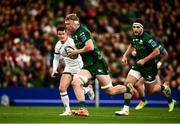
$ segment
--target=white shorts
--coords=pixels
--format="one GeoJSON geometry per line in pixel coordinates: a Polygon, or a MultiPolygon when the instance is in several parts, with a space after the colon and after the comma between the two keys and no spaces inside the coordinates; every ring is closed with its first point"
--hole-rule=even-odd
{"type": "MultiPolygon", "coordinates": [[[[142,77],[141,73],[135,70],[131,69],[128,74],[128,75],[132,75],[133,76],[138,80],[142,77]]],[[[152,81],[145,81],[147,80],[143,81],[148,84],[151,84],[156,82],[156,79],[152,81]]]]}
{"type": "Polygon", "coordinates": [[[67,66],[65,67],[63,72],[69,73],[73,75],[78,73],[78,72],[82,69],[78,66],[71,67],[67,66]]]}
{"type": "Polygon", "coordinates": [[[132,75],[133,76],[138,80],[142,77],[140,72],[139,72],[135,70],[131,69],[128,73],[128,75],[132,75]]]}

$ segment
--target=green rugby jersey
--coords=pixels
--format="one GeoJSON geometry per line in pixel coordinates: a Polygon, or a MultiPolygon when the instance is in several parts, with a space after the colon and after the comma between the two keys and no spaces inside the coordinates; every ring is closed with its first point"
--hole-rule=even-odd
{"type": "MultiPolygon", "coordinates": [[[[159,45],[154,39],[153,41],[153,37],[150,35],[144,32],[140,37],[138,37],[134,35],[132,35],[130,39],[130,43],[132,44],[136,51],[136,61],[137,61],[144,58],[150,54],[153,50],[154,49],[158,47],[159,45]]],[[[145,65],[148,65],[155,64],[155,60],[156,58],[153,59],[145,63],[145,65]]]]}
{"type": "Polygon", "coordinates": [[[98,60],[102,59],[102,57],[100,53],[99,49],[98,49],[94,39],[91,34],[91,33],[86,26],[82,25],[80,25],[80,26],[76,31],[72,33],[72,37],[74,40],[75,44],[78,49],[80,49],[84,47],[87,40],[88,41],[90,39],[91,39],[94,45],[94,49],[93,51],[82,54],[81,54],[84,65],[84,67],[91,65],[97,61],[98,60]]]}

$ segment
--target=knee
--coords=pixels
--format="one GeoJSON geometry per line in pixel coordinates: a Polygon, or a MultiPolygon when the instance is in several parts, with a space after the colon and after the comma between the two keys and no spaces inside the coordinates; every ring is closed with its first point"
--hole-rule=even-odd
{"type": "Polygon", "coordinates": [[[114,91],[112,87],[108,87],[110,88],[105,89],[105,92],[110,95],[112,95],[110,96],[116,95],[115,89],[114,91]]]}
{"type": "Polygon", "coordinates": [[[59,91],[62,92],[66,92],[67,90],[65,86],[61,86],[60,84],[59,89],[59,91]]]}
{"type": "Polygon", "coordinates": [[[73,78],[73,80],[71,84],[73,85],[71,86],[83,85],[88,82],[88,78],[84,76],[77,74],[75,74],[73,78]]]}
{"type": "Polygon", "coordinates": [[[76,87],[80,85],[79,81],[74,79],[73,80],[71,83],[72,87],[76,87]]]}
{"type": "Polygon", "coordinates": [[[115,95],[115,89],[114,91],[111,81],[110,83],[104,86],[101,86],[101,89],[105,90],[106,93],[110,95],[115,95]]]}

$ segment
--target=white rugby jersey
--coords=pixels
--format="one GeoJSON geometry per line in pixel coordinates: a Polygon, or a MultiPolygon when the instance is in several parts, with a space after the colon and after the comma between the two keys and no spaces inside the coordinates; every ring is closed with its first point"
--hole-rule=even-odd
{"type": "Polygon", "coordinates": [[[74,42],[72,38],[68,37],[67,41],[63,44],[62,45],[61,41],[58,41],[55,46],[55,50],[53,62],[53,70],[57,70],[57,69],[59,62],[60,58],[62,58],[63,59],[65,63],[65,67],[64,71],[72,71],[74,72],[69,72],[72,73],[78,73],[76,72],[75,71],[76,70],[78,70],[82,68],[83,64],[83,62],[81,57],[79,54],[78,57],[75,59],[70,58],[67,56],[67,52],[65,50],[66,47],[69,46],[73,48],[75,48],[75,46],[74,42]]]}

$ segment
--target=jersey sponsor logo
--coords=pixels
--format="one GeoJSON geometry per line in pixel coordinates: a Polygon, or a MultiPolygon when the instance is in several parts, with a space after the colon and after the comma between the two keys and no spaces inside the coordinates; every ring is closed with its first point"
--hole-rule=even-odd
{"type": "Polygon", "coordinates": [[[143,44],[143,40],[141,40],[140,39],[139,44],[143,44]]]}
{"type": "Polygon", "coordinates": [[[138,41],[140,39],[134,39],[132,40],[134,43],[138,41]]]}
{"type": "Polygon", "coordinates": [[[84,34],[80,36],[80,38],[83,42],[87,40],[87,38],[85,34],[84,34]]]}
{"type": "Polygon", "coordinates": [[[76,35],[74,35],[73,38],[74,40],[78,40],[78,36],[76,35]]]}
{"type": "Polygon", "coordinates": [[[138,44],[142,45],[143,44],[143,40],[139,39],[133,39],[133,43],[135,44],[139,43],[138,44]]]}

